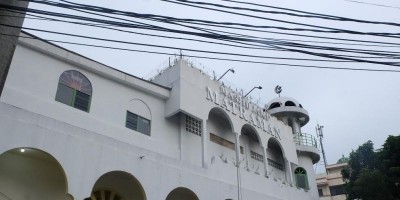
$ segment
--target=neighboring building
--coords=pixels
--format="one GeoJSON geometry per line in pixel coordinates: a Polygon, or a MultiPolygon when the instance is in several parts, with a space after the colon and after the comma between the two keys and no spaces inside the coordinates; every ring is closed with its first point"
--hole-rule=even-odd
{"type": "Polygon", "coordinates": [[[317,175],[317,181],[318,191],[320,198],[320,200],[346,200],[345,185],[341,174],[341,170],[346,168],[348,166],[347,162],[348,160],[344,157],[342,157],[337,163],[337,164],[328,165],[326,168],[327,174],[326,173],[317,175]]]}
{"type": "MultiPolygon", "coordinates": [[[[306,125],[309,119],[307,111],[294,99],[282,97],[274,98],[266,107],[261,107],[244,97],[242,93],[227,86],[189,64],[183,59],[176,59],[173,65],[164,69],[149,81],[122,72],[42,40],[36,39],[20,38],[14,55],[0,100],[0,199],[27,200],[63,200],[67,199],[118,200],[226,200],[318,200],[318,194],[313,166],[320,158],[314,137],[301,132],[300,127],[306,125]]],[[[23,37],[33,36],[22,32],[23,37]]]]}

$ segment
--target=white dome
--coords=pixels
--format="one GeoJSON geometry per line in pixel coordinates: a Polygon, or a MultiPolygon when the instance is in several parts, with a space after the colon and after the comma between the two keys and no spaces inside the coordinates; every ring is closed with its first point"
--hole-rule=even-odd
{"type": "Polygon", "coordinates": [[[289,116],[297,118],[300,122],[300,126],[303,126],[308,123],[309,119],[309,115],[307,111],[302,106],[298,101],[292,98],[288,97],[279,97],[272,99],[267,105],[267,110],[270,115],[277,117],[289,117],[289,116]]]}
{"type": "Polygon", "coordinates": [[[268,102],[268,110],[273,108],[278,107],[293,106],[303,108],[301,104],[296,100],[294,98],[286,97],[277,97],[268,102]],[[272,108],[271,106],[272,104],[272,108]]]}

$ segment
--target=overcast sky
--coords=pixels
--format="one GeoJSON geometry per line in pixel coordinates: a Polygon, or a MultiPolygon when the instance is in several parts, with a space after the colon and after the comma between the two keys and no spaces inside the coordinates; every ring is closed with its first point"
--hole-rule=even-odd
{"type": "MultiPolygon", "coordinates": [[[[318,123],[324,126],[324,145],[328,163],[334,163],[340,158],[342,154],[347,155],[361,144],[369,140],[373,141],[375,148],[380,148],[387,136],[400,134],[399,116],[400,112],[400,73],[386,72],[364,72],[299,68],[274,65],[242,63],[201,59],[190,59],[200,68],[220,74],[230,68],[234,68],[236,72],[225,76],[222,81],[247,91],[254,87],[261,85],[263,89],[252,92],[251,96],[261,104],[265,104],[278,95],[274,93],[274,87],[279,84],[283,89],[282,96],[292,97],[298,100],[310,114],[310,122],[302,128],[303,132],[315,135],[315,127],[318,123]]],[[[269,0],[259,1],[253,0],[253,2],[313,12],[374,21],[400,22],[400,0],[359,0],[367,3],[384,4],[399,8],[393,8],[363,4],[342,0],[269,0]]],[[[23,26],[28,27],[121,40],[196,49],[232,52],[256,55],[303,58],[317,58],[300,54],[272,51],[250,50],[184,41],[174,40],[144,36],[70,25],[64,23],[42,22],[28,18],[23,26]]],[[[205,19],[215,21],[236,22],[260,25],[276,25],[288,27],[297,27],[292,25],[271,22],[181,6],[156,0],[113,0],[73,0],[75,2],[140,13],[147,13],[186,18],[205,19]]],[[[148,78],[156,70],[166,66],[169,56],[104,49],[71,45],[59,44],[88,57],[136,76],[148,78]]],[[[323,21],[304,18],[296,18],[279,15],[259,15],[277,19],[357,30],[376,32],[399,32],[399,29],[378,25],[362,25],[355,23],[323,21]]],[[[146,47],[99,42],[31,31],[27,31],[44,38],[105,45],[145,50],[152,50],[178,54],[179,50],[167,49],[159,49],[146,47]]],[[[352,63],[336,63],[293,61],[281,61],[264,59],[265,62],[282,62],[296,64],[307,64],[321,66],[375,68],[387,69],[387,67],[379,65],[352,63]]],[[[310,35],[339,37],[343,38],[382,41],[399,42],[399,40],[390,40],[376,37],[318,34],[304,33],[310,35]]],[[[263,33],[259,34],[243,31],[239,33],[279,39],[293,39],[314,40],[311,38],[305,38],[263,33]]],[[[67,11],[42,6],[32,3],[29,7],[61,12],[67,11]]],[[[235,6],[244,6],[216,0],[212,0],[213,3],[235,6]]],[[[183,51],[183,54],[202,55],[191,52],[183,51]]],[[[385,50],[397,51],[398,47],[385,50]]],[[[166,33],[157,33],[165,35],[173,35],[166,33]]],[[[218,56],[226,58],[236,58],[225,56],[218,56]]],[[[155,33],[148,31],[140,31],[148,33],[155,33]]],[[[355,46],[347,48],[358,48],[355,46]]]]}

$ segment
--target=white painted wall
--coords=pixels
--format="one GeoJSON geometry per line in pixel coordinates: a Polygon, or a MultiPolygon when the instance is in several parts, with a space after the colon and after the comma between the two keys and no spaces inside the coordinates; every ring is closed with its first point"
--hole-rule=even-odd
{"type": "MultiPolygon", "coordinates": [[[[122,73],[40,41],[31,42],[26,41],[17,47],[6,84],[0,102],[0,153],[19,147],[31,147],[46,151],[57,159],[64,170],[68,181],[68,192],[78,200],[89,196],[98,178],[109,171],[123,171],[133,175],[142,185],[148,200],[162,200],[176,187],[185,187],[190,189],[201,199],[237,199],[237,183],[239,178],[242,183],[243,199],[263,200],[288,199],[315,199],[311,193],[303,191],[291,186],[282,179],[266,178],[263,173],[257,174],[253,171],[244,170],[244,162],[241,162],[239,177],[235,165],[235,152],[222,146],[185,131],[181,113],[189,114],[196,117],[206,123],[204,134],[214,133],[232,142],[236,142],[236,136],[245,124],[255,123],[241,118],[230,110],[206,99],[206,86],[218,92],[220,84],[183,62],[179,65],[168,69],[154,81],[167,87],[159,86],[122,73]],[[93,85],[93,93],[90,112],[87,113],[55,101],[58,79],[64,70],[77,70],[86,75],[93,85]],[[151,136],[147,136],[129,129],[125,128],[126,109],[151,118],[151,136]],[[210,111],[216,107],[224,111],[228,119],[224,122],[214,115],[209,115],[210,111]],[[210,164],[206,167],[202,167],[203,157],[210,164]],[[204,157],[202,146],[207,146],[206,153],[204,157]],[[221,159],[221,152],[227,160],[221,159]]],[[[280,136],[278,140],[282,147],[286,158],[293,163],[301,165],[298,159],[290,128],[272,116],[267,122],[280,131],[280,136]]],[[[240,141],[245,148],[252,149],[261,154],[266,149],[268,140],[274,134],[252,124],[260,138],[261,148],[245,140],[240,141]]],[[[307,157],[301,161],[307,165],[307,157]]],[[[275,154],[266,154],[272,158],[275,154]]]]}

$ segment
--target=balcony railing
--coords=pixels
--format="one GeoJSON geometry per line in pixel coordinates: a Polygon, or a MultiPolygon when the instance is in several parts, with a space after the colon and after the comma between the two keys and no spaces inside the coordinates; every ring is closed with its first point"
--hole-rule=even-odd
{"type": "Polygon", "coordinates": [[[307,146],[311,146],[317,148],[317,141],[315,137],[309,134],[303,133],[296,133],[293,138],[295,143],[299,145],[307,146]]]}

